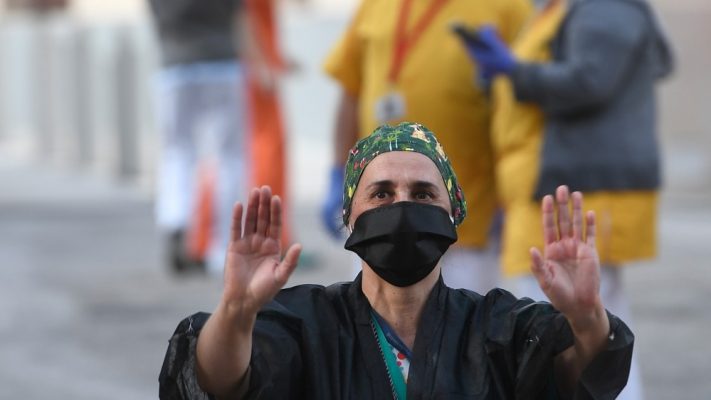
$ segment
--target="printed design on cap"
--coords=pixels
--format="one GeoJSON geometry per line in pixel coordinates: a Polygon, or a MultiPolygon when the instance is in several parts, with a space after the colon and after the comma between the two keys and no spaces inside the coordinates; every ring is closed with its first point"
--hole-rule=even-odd
{"type": "Polygon", "coordinates": [[[459,225],[464,219],[466,215],[466,201],[451,164],[442,146],[433,133],[428,128],[418,123],[404,122],[394,126],[383,125],[375,129],[371,135],[358,141],[354,147],[350,150],[345,169],[343,203],[343,223],[347,225],[351,210],[352,199],[365,167],[377,156],[384,153],[394,151],[411,151],[423,154],[432,160],[438,168],[447,189],[452,207],[452,214],[455,225],[459,225]]]}

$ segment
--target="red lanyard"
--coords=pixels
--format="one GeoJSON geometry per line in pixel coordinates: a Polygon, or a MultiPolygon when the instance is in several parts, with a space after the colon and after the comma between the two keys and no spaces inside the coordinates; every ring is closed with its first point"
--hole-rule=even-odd
{"type": "Polygon", "coordinates": [[[436,15],[448,0],[432,0],[429,7],[416,23],[412,31],[408,34],[406,31],[407,23],[411,9],[412,4],[412,0],[403,0],[403,2],[397,22],[395,33],[395,42],[391,66],[388,76],[389,81],[392,83],[396,82],[403,65],[407,53],[414,45],[420,37],[423,31],[425,31],[436,15]]]}

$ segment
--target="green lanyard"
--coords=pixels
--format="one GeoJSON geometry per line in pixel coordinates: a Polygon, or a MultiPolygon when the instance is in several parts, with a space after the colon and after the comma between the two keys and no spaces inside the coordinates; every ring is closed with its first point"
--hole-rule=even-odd
{"type": "Polygon", "coordinates": [[[371,314],[371,322],[375,328],[378,342],[386,365],[387,371],[391,379],[397,400],[406,400],[406,383],[402,373],[396,363],[395,356],[391,350],[391,346],[387,341],[381,328],[374,316],[371,314]]]}

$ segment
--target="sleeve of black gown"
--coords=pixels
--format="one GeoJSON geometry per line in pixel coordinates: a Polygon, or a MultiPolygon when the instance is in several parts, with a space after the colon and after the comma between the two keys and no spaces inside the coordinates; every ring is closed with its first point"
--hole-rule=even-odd
{"type": "Polygon", "coordinates": [[[600,353],[584,370],[576,390],[575,399],[612,399],[617,397],[627,383],[632,357],[634,336],[630,329],[620,319],[608,312],[610,323],[611,332],[608,338],[607,348],[600,353]]]}
{"type": "Polygon", "coordinates": [[[252,355],[250,363],[250,379],[245,398],[250,399],[256,398],[263,399],[303,399],[304,372],[303,368],[302,347],[304,349],[302,323],[296,318],[291,318],[283,312],[274,312],[274,308],[279,307],[277,302],[272,302],[267,309],[260,312],[254,329],[252,355]]]}
{"type": "Polygon", "coordinates": [[[522,101],[533,102],[542,107],[545,112],[551,115],[563,115],[580,112],[604,104],[614,97],[630,70],[631,65],[639,59],[650,23],[643,9],[627,1],[590,1],[576,6],[564,27],[566,34],[562,49],[565,59],[543,64],[535,63],[520,63],[515,69],[511,77],[517,98],[522,101]]]}
{"type": "Polygon", "coordinates": [[[491,316],[486,328],[488,361],[496,390],[501,398],[536,399],[556,399],[556,391],[553,370],[555,356],[573,343],[572,333],[564,317],[553,308],[549,303],[533,301],[527,298],[517,299],[508,292],[501,290],[490,291],[486,298],[485,313],[491,316]]]}
{"type": "Polygon", "coordinates": [[[159,377],[159,398],[165,400],[191,399],[200,400],[215,399],[211,395],[201,389],[197,381],[196,368],[196,346],[199,333],[210,315],[206,313],[197,313],[181,321],[170,340],[159,377]]]}
{"type": "MultiPolygon", "coordinates": [[[[555,356],[573,344],[573,335],[566,318],[546,302],[534,302],[529,298],[517,299],[506,291],[498,290],[489,293],[486,297],[485,312],[493,317],[487,325],[487,352],[494,382],[500,396],[508,398],[533,399],[560,399],[555,382],[554,367],[555,356]]],[[[576,389],[574,399],[613,399],[624,388],[629,372],[634,336],[624,323],[612,314],[608,313],[611,331],[606,349],[601,352],[584,371],[576,389]]]]}
{"type": "MultiPolygon", "coordinates": [[[[513,336],[517,339],[513,344],[517,352],[517,379],[516,388],[517,398],[528,398],[526,394],[539,393],[539,398],[558,398],[553,365],[555,356],[573,344],[572,331],[563,315],[555,311],[548,303],[533,303],[517,311],[518,319],[517,328],[523,330],[513,336]],[[547,376],[541,375],[539,371],[548,371],[547,376]],[[533,311],[536,307],[541,310],[533,311]]],[[[575,390],[574,400],[608,399],[616,398],[626,384],[630,368],[634,337],[631,331],[620,319],[608,312],[610,323],[610,333],[606,348],[591,361],[584,371],[575,390]]]]}
{"type": "MultiPolygon", "coordinates": [[[[291,324],[287,318],[269,311],[261,311],[254,328],[252,353],[248,373],[239,391],[245,393],[243,398],[277,398],[281,399],[298,398],[302,390],[300,376],[302,369],[300,349],[297,338],[300,334],[297,324],[291,324]]],[[[196,345],[199,334],[210,314],[205,313],[199,313],[182,320],[170,340],[159,378],[159,394],[161,399],[176,400],[180,399],[213,400],[213,396],[202,389],[197,382],[196,367],[196,345]]]]}

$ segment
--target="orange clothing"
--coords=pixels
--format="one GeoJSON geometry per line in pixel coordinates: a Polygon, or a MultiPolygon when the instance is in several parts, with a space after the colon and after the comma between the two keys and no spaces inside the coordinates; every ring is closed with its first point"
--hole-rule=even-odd
{"type": "MultiPolygon", "coordinates": [[[[270,185],[273,193],[278,195],[282,198],[283,210],[282,240],[285,245],[290,242],[290,228],[287,203],[288,199],[288,190],[286,177],[287,171],[287,161],[285,147],[285,135],[278,93],[275,89],[266,89],[261,86],[254,73],[250,73],[250,69],[248,64],[247,69],[247,103],[249,123],[248,133],[249,137],[251,160],[251,177],[252,186],[270,185]]],[[[252,37],[270,69],[281,71],[284,67],[284,63],[278,46],[276,23],[274,16],[274,2],[270,0],[247,0],[245,6],[252,31],[252,37]]]]}
{"type": "Polygon", "coordinates": [[[270,66],[275,68],[282,69],[285,63],[281,54],[278,39],[278,33],[274,10],[274,0],[247,0],[245,3],[246,10],[253,32],[253,38],[256,42],[262,54],[270,66]]]}
{"type": "Polygon", "coordinates": [[[212,232],[215,215],[214,205],[215,181],[215,166],[208,163],[203,163],[198,166],[197,193],[194,209],[187,234],[186,242],[187,252],[190,258],[194,260],[206,260],[211,243],[212,232]]]}

